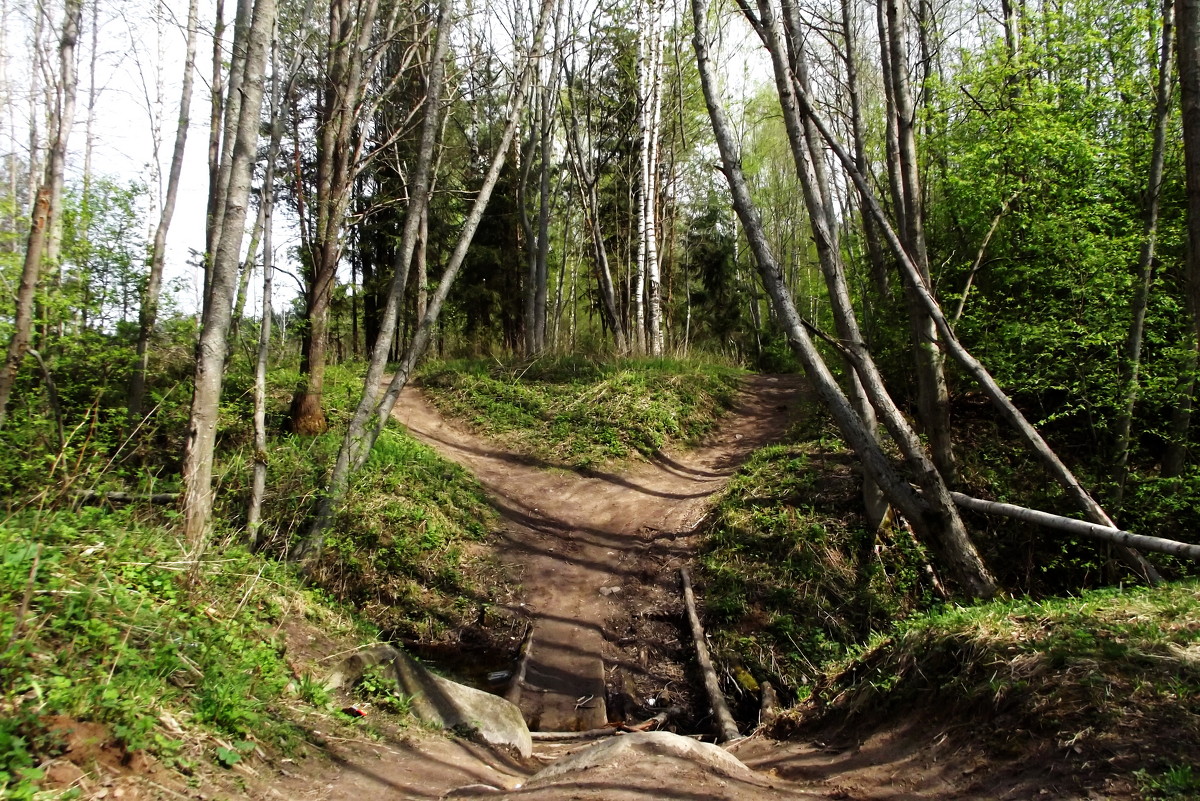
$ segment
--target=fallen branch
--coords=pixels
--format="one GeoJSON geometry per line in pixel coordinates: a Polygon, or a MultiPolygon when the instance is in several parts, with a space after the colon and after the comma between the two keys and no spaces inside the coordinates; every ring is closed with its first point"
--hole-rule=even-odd
{"type": "Polygon", "coordinates": [[[1200,561],[1200,546],[1146,535],[1140,535],[1118,529],[1010,504],[978,499],[953,491],[951,497],[958,506],[978,512],[994,514],[1114,543],[1142,551],[1152,551],[1200,561]]]}
{"type": "Polygon", "coordinates": [[[740,736],[725,699],[720,689],[718,680],[707,648],[705,635],[697,613],[690,577],[687,568],[680,568],[684,598],[695,644],[698,662],[704,678],[704,683],[717,723],[718,743],[736,739],[740,736]]]}
{"type": "Polygon", "coordinates": [[[763,681],[761,684],[761,703],[759,723],[762,727],[774,722],[778,715],[778,695],[769,681],[763,681]]]}
{"type": "Polygon", "coordinates": [[[178,501],[179,493],[134,493],[121,491],[105,492],[100,492],[92,490],[80,490],[71,493],[72,497],[84,503],[104,501],[125,503],[132,502],[146,502],[154,504],[172,504],[178,501]]]}
{"type": "Polygon", "coordinates": [[[669,719],[682,711],[677,707],[671,707],[639,724],[631,725],[617,724],[579,732],[530,732],[533,741],[540,741],[565,742],[590,740],[627,733],[643,732],[657,729],[666,724],[669,719]]]}

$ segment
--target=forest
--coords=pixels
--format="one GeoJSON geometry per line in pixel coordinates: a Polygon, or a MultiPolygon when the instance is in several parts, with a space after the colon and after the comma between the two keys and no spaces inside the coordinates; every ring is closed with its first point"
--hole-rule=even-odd
{"type": "MultiPolygon", "coordinates": [[[[1058,619],[1059,612],[1013,612],[1002,604],[1058,604],[1081,593],[1143,592],[1137,603],[1174,598],[1154,645],[1183,677],[1168,733],[1184,749],[1199,735],[1195,561],[1200,554],[1200,427],[1193,424],[1200,354],[1200,1],[694,0],[687,2],[264,0],[131,4],[110,0],[0,0],[0,277],[0,495],[0,791],[39,798],[63,739],[48,721],[55,715],[107,725],[118,746],[178,766],[210,736],[223,769],[252,758],[255,728],[281,696],[328,707],[327,690],[272,645],[294,601],[343,634],[428,649],[469,628],[491,643],[522,590],[478,553],[502,554],[503,492],[399,417],[417,390],[447,419],[545,466],[589,477],[649,462],[739,426],[738,397],[760,374],[785,378],[800,418],[735,458],[746,463],[717,494],[684,558],[696,567],[726,694],[739,699],[738,718],[768,679],[790,704],[837,708],[877,668],[906,688],[913,660],[879,648],[928,647],[947,609],[1058,619]],[[190,671],[188,738],[133,702],[190,671]],[[141,127],[151,145],[138,170],[114,168],[103,139],[122,127],[141,127]],[[68,660],[81,660],[102,689],[68,688],[68,660]],[[196,654],[163,655],[195,636],[196,654]]],[[[1121,764],[1134,797],[1187,797],[1200,778],[1172,755],[1121,764]]],[[[969,685],[983,663],[939,667],[969,685]]]]}

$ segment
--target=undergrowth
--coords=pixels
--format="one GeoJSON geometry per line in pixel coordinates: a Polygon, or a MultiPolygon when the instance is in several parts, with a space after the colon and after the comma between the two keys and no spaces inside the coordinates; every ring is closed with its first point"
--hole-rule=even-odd
{"type": "Polygon", "coordinates": [[[714,428],[722,412],[732,404],[743,371],[706,363],[671,360],[624,360],[602,363],[576,357],[563,357],[526,363],[460,361],[431,364],[422,371],[422,382],[443,414],[467,420],[478,431],[499,440],[509,447],[555,465],[578,468],[654,454],[670,443],[693,444],[714,428]]]}
{"type": "Polygon", "coordinates": [[[1141,786],[1148,797],[1194,797],[1200,785],[1186,768],[1194,762],[1194,744],[1200,740],[1200,583],[1191,580],[1153,588],[1112,588],[1085,592],[1078,597],[994,602],[968,607],[950,607],[899,622],[891,634],[877,637],[834,666],[809,699],[776,728],[776,735],[833,722],[841,726],[922,710],[971,717],[976,735],[993,734],[996,753],[1018,753],[1033,736],[1052,741],[1066,758],[1105,767],[1141,786]]]}
{"type": "Polygon", "coordinates": [[[329,610],[315,590],[303,590],[285,567],[232,546],[200,565],[198,574],[163,519],[129,509],[87,509],[21,513],[0,523],[0,791],[7,797],[31,797],[44,775],[38,766],[63,751],[67,725],[75,720],[103,723],[124,752],[147,750],[172,767],[186,770],[205,754],[219,762],[222,743],[246,743],[287,751],[299,741],[300,731],[281,711],[282,704],[301,701],[285,656],[281,629],[289,617],[317,616],[328,631],[361,634],[344,614],[329,610]]]}
{"type": "Polygon", "coordinates": [[[741,669],[731,671],[740,686],[728,687],[736,698],[763,678],[801,698],[829,661],[844,656],[849,648],[912,611],[925,608],[935,599],[925,551],[904,526],[876,532],[868,530],[861,516],[860,481],[837,437],[832,435],[818,414],[794,426],[784,443],[758,450],[732,480],[710,518],[701,559],[707,617],[714,625],[714,640],[723,659],[741,669]]]}

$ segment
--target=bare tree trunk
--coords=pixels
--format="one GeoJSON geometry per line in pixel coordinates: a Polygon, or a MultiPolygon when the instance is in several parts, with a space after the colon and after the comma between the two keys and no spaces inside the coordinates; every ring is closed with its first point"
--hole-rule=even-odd
{"type": "Polygon", "coordinates": [[[190,106],[193,87],[198,34],[198,0],[189,0],[184,70],[175,142],[163,206],[153,242],[150,269],[139,312],[139,332],[136,350],[136,359],[128,393],[128,417],[133,424],[142,416],[145,392],[150,343],[155,328],[164,267],[167,236],[175,208],[185,152],[190,115],[190,106]]]}
{"type": "Polygon", "coordinates": [[[257,213],[251,230],[245,258],[242,263],[239,271],[230,328],[229,338],[232,347],[236,347],[240,338],[241,323],[245,313],[245,305],[248,297],[250,280],[254,270],[256,257],[262,240],[266,219],[266,208],[260,193],[257,213]]]}
{"type": "MultiPolygon", "coordinates": [[[[884,77],[890,82],[898,146],[898,170],[905,211],[901,227],[904,244],[926,285],[930,285],[930,275],[924,230],[923,200],[920,183],[915,134],[917,119],[907,74],[908,64],[905,21],[897,0],[885,0],[886,4],[890,75],[884,77]]],[[[916,368],[920,417],[929,439],[934,461],[948,483],[954,483],[956,472],[950,429],[949,402],[937,329],[922,305],[917,289],[905,281],[916,368]]]]}
{"type": "MultiPolygon", "coordinates": [[[[1093,522],[1115,528],[1111,520],[1003,391],[983,365],[962,346],[920,274],[919,270],[877,201],[865,177],[857,171],[852,160],[814,110],[806,93],[800,91],[797,98],[804,112],[811,117],[819,132],[853,180],[863,203],[867,204],[905,277],[916,289],[925,309],[935,324],[949,353],[978,383],[1006,421],[1012,426],[1039,458],[1050,474],[1093,522]]],[[[1158,572],[1136,552],[1121,548],[1117,553],[1135,572],[1152,582],[1159,580],[1158,572]]]]}
{"type": "MultiPolygon", "coordinates": [[[[233,151],[242,96],[239,91],[224,91],[213,100],[212,121],[216,127],[210,131],[210,161],[209,214],[206,235],[207,247],[202,301],[206,307],[211,293],[216,249],[221,241],[226,211],[224,203],[228,196],[231,177],[233,151]]],[[[242,85],[247,55],[246,49],[247,35],[246,28],[250,23],[253,0],[238,0],[228,73],[222,82],[221,73],[223,62],[220,38],[214,37],[213,77],[215,85],[224,89],[242,85]]]]}
{"type": "MultiPolygon", "coordinates": [[[[319,552],[325,531],[345,496],[351,476],[361,468],[389,419],[396,400],[433,336],[441,309],[458,274],[506,160],[522,114],[525,101],[536,72],[555,0],[543,0],[539,21],[528,56],[510,100],[509,112],[505,127],[482,184],[476,196],[439,283],[394,375],[381,397],[381,384],[390,343],[388,334],[381,336],[369,365],[362,398],[345,436],[312,527],[306,537],[297,544],[290,555],[292,561],[304,561],[319,552]]],[[[436,107],[440,97],[449,28],[449,1],[441,0],[439,11],[439,30],[433,67],[437,80],[431,75],[425,134],[429,133],[431,152],[433,136],[436,132],[436,107]]],[[[406,278],[398,274],[393,283],[384,317],[388,322],[389,312],[402,296],[406,278]]],[[[419,212],[410,210],[401,247],[410,253],[414,237],[408,232],[410,219],[419,212]]],[[[424,190],[413,199],[428,202],[424,190]]],[[[423,142],[420,159],[428,158],[423,142]]],[[[385,326],[384,331],[391,331],[394,326],[385,326]]]]}
{"type": "MultiPolygon", "coordinates": [[[[272,68],[270,112],[271,116],[271,135],[266,154],[266,163],[260,200],[263,264],[262,305],[255,370],[253,408],[254,438],[254,463],[251,493],[247,508],[247,543],[253,548],[260,544],[261,510],[265,489],[268,465],[265,417],[266,411],[266,382],[273,317],[272,302],[274,264],[273,235],[273,212],[275,201],[275,176],[276,162],[280,154],[284,123],[284,82],[280,76],[277,38],[273,38],[271,57],[272,68]]],[[[291,83],[299,68],[302,51],[297,49],[288,70],[286,83],[291,83]]],[[[305,10],[303,20],[308,19],[312,4],[311,0],[305,10]]],[[[253,249],[248,261],[253,264],[253,249]]]]}
{"type": "MultiPolygon", "coordinates": [[[[866,474],[885,492],[889,499],[930,542],[943,547],[959,533],[966,535],[951,505],[948,514],[944,498],[934,498],[940,508],[931,505],[929,498],[921,498],[894,470],[876,440],[836,382],[810,338],[805,323],[796,310],[778,263],[772,252],[742,172],[734,138],[716,94],[704,34],[706,10],[704,0],[693,0],[694,42],[701,82],[726,176],[736,210],[753,252],[762,280],[795,355],[801,361],[822,402],[831,413],[845,438],[861,459],[866,474]]],[[[996,591],[995,581],[967,540],[958,547],[940,548],[941,554],[965,592],[975,596],[988,597],[996,591]]],[[[767,47],[777,67],[784,57],[775,35],[777,24],[771,19],[765,19],[755,25],[774,44],[767,47]]],[[[793,93],[790,79],[777,80],[783,105],[790,103],[793,93]]],[[[870,362],[854,344],[848,354],[856,370],[870,362]]],[[[877,385],[869,388],[873,400],[883,400],[887,392],[877,385]]],[[[827,222],[823,214],[813,217],[815,225],[827,222]]],[[[923,478],[938,477],[932,465],[923,478]]],[[[871,373],[865,369],[859,375],[865,379],[871,373]]],[[[770,11],[763,2],[759,11],[770,11]]]]}
{"type": "Polygon", "coordinates": [[[82,0],[66,0],[59,50],[60,72],[55,105],[52,115],[54,134],[49,150],[44,178],[35,196],[27,247],[18,292],[12,333],[3,367],[0,371],[0,429],[6,423],[8,406],[20,366],[30,346],[33,324],[33,314],[36,286],[41,274],[43,257],[50,231],[60,214],[61,190],[65,168],[68,141],[74,117],[77,83],[77,68],[75,55],[82,13],[82,0]],[[56,203],[55,186],[60,187],[56,203]]]}
{"type": "MultiPolygon", "coordinates": [[[[225,196],[218,199],[223,218],[212,264],[212,279],[204,310],[194,378],[194,390],[183,464],[183,532],[194,558],[198,560],[204,549],[211,520],[213,502],[212,469],[228,331],[244,229],[252,169],[256,157],[263,93],[263,79],[268,44],[276,15],[275,0],[255,0],[252,9],[245,9],[250,19],[237,21],[235,36],[244,31],[245,43],[235,42],[234,52],[244,52],[244,68],[237,83],[230,81],[229,94],[242,98],[237,107],[237,120],[224,126],[235,134],[225,142],[230,145],[229,178],[225,196]]],[[[234,103],[225,103],[226,116],[232,114],[234,103]]]]}
{"type": "MultiPolygon", "coordinates": [[[[576,105],[572,99],[571,107],[572,111],[567,123],[568,139],[568,153],[574,164],[574,172],[581,199],[581,210],[591,235],[595,265],[601,298],[601,312],[613,332],[618,352],[626,352],[630,345],[629,336],[625,329],[617,303],[614,283],[603,232],[600,226],[600,208],[597,187],[598,177],[586,167],[587,152],[584,147],[579,130],[579,123],[574,111],[576,105]]],[[[573,76],[567,75],[568,92],[573,90],[573,76]]]]}
{"type": "Polygon", "coordinates": [[[1161,21],[1162,26],[1152,148],[1145,202],[1145,224],[1142,243],[1139,253],[1138,279],[1131,305],[1131,325],[1124,344],[1121,375],[1124,396],[1122,410],[1117,422],[1115,463],[1116,491],[1114,506],[1119,516],[1127,479],[1133,413],[1140,393],[1140,371],[1145,322],[1153,273],[1166,146],[1166,130],[1170,111],[1172,86],[1173,26],[1172,0],[1164,0],[1161,21]]]}
{"type": "Polygon", "coordinates": [[[645,36],[645,74],[643,80],[644,95],[641,119],[642,137],[642,163],[641,214],[639,235],[641,265],[639,272],[645,279],[645,318],[647,351],[654,356],[663,356],[662,292],[658,248],[658,237],[656,213],[658,196],[659,142],[661,135],[661,117],[663,72],[662,7],[653,0],[645,0],[646,19],[645,36]]]}
{"type": "Polygon", "coordinates": [[[334,0],[329,7],[329,30],[326,48],[317,150],[315,200],[317,217],[306,279],[306,330],[301,362],[301,380],[292,398],[290,413],[292,432],[309,435],[322,433],[327,427],[322,401],[328,343],[330,307],[341,253],[341,232],[353,185],[354,131],[359,112],[358,102],[364,87],[363,53],[367,46],[378,8],[378,0],[369,0],[357,5],[348,0],[334,0]]]}
{"type": "MultiPolygon", "coordinates": [[[[851,126],[854,143],[855,161],[859,170],[865,174],[869,172],[866,154],[866,135],[862,112],[858,73],[856,37],[851,0],[841,0],[841,10],[845,51],[843,56],[846,67],[846,81],[850,106],[851,126]]],[[[880,296],[887,296],[889,289],[888,270],[878,232],[868,212],[860,205],[860,211],[869,267],[880,296]]]]}

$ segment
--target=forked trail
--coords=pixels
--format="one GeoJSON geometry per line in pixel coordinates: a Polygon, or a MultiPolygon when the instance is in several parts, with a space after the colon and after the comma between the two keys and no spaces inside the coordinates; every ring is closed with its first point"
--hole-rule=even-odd
{"type": "Polygon", "coordinates": [[[523,610],[532,620],[533,632],[524,674],[509,696],[522,708],[531,729],[545,731],[583,730],[647,711],[644,707],[689,701],[678,628],[673,622],[678,609],[678,568],[687,556],[684,539],[705,514],[707,503],[751,451],[780,438],[801,383],[796,376],[751,376],[715,434],[697,449],[661,456],[621,472],[594,471],[584,476],[516,455],[443,419],[418,390],[405,390],[393,415],[418,438],[473,472],[489,492],[505,520],[500,557],[520,582],[523,610]],[[625,709],[606,709],[608,689],[624,701],[625,709]]]}

